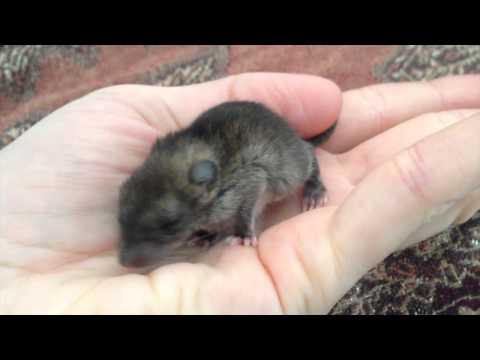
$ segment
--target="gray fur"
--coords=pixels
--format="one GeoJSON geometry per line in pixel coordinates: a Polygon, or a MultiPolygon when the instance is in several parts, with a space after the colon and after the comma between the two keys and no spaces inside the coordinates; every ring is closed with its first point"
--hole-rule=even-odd
{"type": "MultiPolygon", "coordinates": [[[[215,107],[200,115],[189,127],[158,140],[144,163],[120,189],[119,218],[122,234],[120,250],[120,264],[134,267],[147,265],[167,259],[187,259],[209,246],[192,245],[192,236],[199,230],[209,231],[208,245],[212,245],[228,236],[246,238],[254,236],[255,211],[260,211],[258,200],[262,197],[278,200],[291,194],[304,185],[304,194],[307,209],[316,207],[326,190],[321,181],[313,146],[329,138],[335,126],[308,142],[300,138],[281,117],[261,104],[250,102],[228,102],[215,107]],[[192,167],[197,164],[196,177],[203,181],[192,181],[192,167]],[[205,164],[208,159],[208,170],[205,164]]],[[[201,241],[196,244],[206,245],[201,241]]]]}

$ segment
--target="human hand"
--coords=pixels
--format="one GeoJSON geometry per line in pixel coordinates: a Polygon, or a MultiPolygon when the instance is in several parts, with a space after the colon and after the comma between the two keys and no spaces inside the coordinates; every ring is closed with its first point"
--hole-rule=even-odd
{"type": "Polygon", "coordinates": [[[304,137],[314,136],[330,126],[340,112],[341,97],[338,88],[328,81],[313,76],[270,74],[245,74],[195,86],[168,88],[133,85],[113,87],[95,92],[56,111],[0,152],[0,313],[326,313],[360,277],[393,251],[427,238],[456,222],[464,221],[478,209],[479,147],[476,138],[480,119],[472,116],[480,106],[479,77],[472,76],[444,79],[431,83],[389,84],[345,92],[337,132],[318,154],[323,178],[329,193],[328,207],[298,215],[297,201],[287,201],[269,211],[267,221],[271,226],[261,235],[258,249],[220,246],[207,255],[202,264],[175,264],[162,267],[148,274],[135,274],[117,264],[115,248],[117,239],[116,206],[119,186],[144,159],[156,137],[185,126],[204,110],[226,100],[254,100],[263,102],[286,117],[304,137]]]}

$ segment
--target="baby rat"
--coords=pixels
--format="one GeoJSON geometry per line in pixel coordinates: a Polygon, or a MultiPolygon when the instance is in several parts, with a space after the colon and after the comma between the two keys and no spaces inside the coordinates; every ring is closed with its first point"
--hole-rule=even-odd
{"type": "Polygon", "coordinates": [[[157,140],[145,162],[121,187],[119,201],[119,220],[121,231],[119,258],[121,264],[128,267],[140,267],[149,266],[164,260],[184,260],[226,238],[245,245],[256,245],[255,220],[266,204],[284,198],[298,190],[303,184],[303,211],[320,206],[325,198],[326,190],[320,178],[320,172],[313,148],[324,141],[333,133],[336,123],[320,135],[305,142],[280,116],[259,103],[240,101],[224,103],[214,107],[200,115],[189,127],[157,140]]]}

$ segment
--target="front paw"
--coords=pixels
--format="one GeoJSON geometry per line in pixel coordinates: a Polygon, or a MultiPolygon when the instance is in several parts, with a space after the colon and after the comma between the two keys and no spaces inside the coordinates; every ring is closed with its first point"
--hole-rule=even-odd
{"type": "Polygon", "coordinates": [[[250,247],[257,247],[258,245],[258,239],[256,236],[248,237],[231,236],[226,239],[226,241],[230,246],[238,245],[250,247]]]}

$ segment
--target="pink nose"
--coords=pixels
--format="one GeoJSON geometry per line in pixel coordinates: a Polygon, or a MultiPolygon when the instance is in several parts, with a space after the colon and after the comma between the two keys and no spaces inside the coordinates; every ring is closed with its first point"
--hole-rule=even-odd
{"type": "Polygon", "coordinates": [[[148,259],[146,256],[135,254],[130,254],[123,252],[120,257],[120,262],[122,266],[127,267],[137,268],[142,267],[148,265],[148,259]]]}

